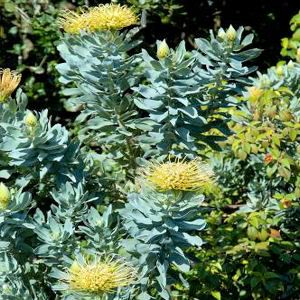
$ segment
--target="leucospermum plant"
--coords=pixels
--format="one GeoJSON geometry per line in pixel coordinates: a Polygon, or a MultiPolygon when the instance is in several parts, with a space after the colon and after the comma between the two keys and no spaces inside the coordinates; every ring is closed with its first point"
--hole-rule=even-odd
{"type": "Polygon", "coordinates": [[[210,41],[202,38],[195,39],[196,50],[191,52],[187,51],[183,40],[175,50],[169,48],[165,40],[157,42],[157,58],[150,56],[147,51],[143,50],[142,55],[145,65],[146,82],[133,88],[137,93],[135,103],[140,109],[149,112],[149,119],[156,123],[148,134],[156,139],[156,147],[159,154],[173,154],[179,156],[185,155],[195,156],[201,147],[206,145],[217,148],[217,142],[230,133],[226,123],[229,117],[223,109],[235,104],[232,97],[241,93],[247,81],[248,75],[254,71],[255,67],[248,67],[243,63],[253,59],[259,55],[260,50],[256,49],[242,50],[252,42],[253,34],[242,38],[243,27],[236,31],[231,25],[226,34],[222,28],[216,38],[211,31],[210,41]],[[213,129],[223,134],[216,135],[208,134],[213,129]],[[224,32],[225,37],[220,33],[224,32]]]}
{"type": "MultiPolygon", "coordinates": [[[[200,249],[203,243],[199,234],[207,224],[201,215],[201,204],[204,200],[203,190],[214,182],[214,175],[209,166],[198,157],[200,148],[209,146],[218,148],[217,142],[233,131],[227,124],[229,118],[228,107],[239,104],[233,96],[240,96],[250,81],[249,75],[257,68],[245,65],[261,52],[257,49],[243,49],[251,44],[253,35],[243,36],[243,29],[230,26],[226,31],[222,29],[215,36],[212,31],[209,39],[195,39],[193,51],[187,50],[184,41],[172,50],[165,40],[157,42],[156,57],[136,47],[141,43],[136,37],[138,17],[131,8],[114,4],[107,4],[72,12],[64,12],[59,21],[64,32],[58,49],[65,62],[57,66],[61,82],[67,85],[65,92],[67,109],[78,112],[73,130],[75,138],[71,139],[69,130],[59,124],[54,124],[46,111],[38,112],[27,109],[27,97],[18,89],[15,98],[11,96],[19,83],[21,76],[7,69],[0,72],[0,267],[0,299],[81,299],[124,300],[173,299],[174,284],[181,282],[186,285],[185,273],[189,271],[194,260],[189,254],[189,248],[200,249]]],[[[298,119],[297,100],[288,101],[290,95],[283,87],[286,81],[280,79],[290,66],[285,66],[275,72],[272,88],[281,87],[272,94],[287,97],[282,103],[290,109],[293,118],[298,119]]],[[[249,90],[249,97],[261,99],[266,94],[257,86],[249,90]]],[[[267,104],[279,102],[268,94],[260,109],[268,109],[267,104]]],[[[280,129],[290,126],[287,113],[282,123],[274,117],[280,129]]],[[[292,91],[297,96],[298,90],[292,75],[289,80],[294,82],[292,91]]],[[[252,112],[252,105],[239,110],[252,112]]],[[[285,136],[295,138],[295,133],[285,132],[285,136]]]]}
{"type": "Polygon", "coordinates": [[[149,128],[152,122],[144,120],[134,106],[131,88],[136,85],[139,80],[141,71],[139,66],[140,58],[134,55],[127,54],[140,43],[132,38],[137,30],[120,31],[126,27],[136,25],[139,19],[130,8],[114,4],[107,4],[92,8],[77,14],[69,13],[60,21],[65,32],[64,38],[58,48],[65,62],[57,66],[61,76],[61,81],[74,86],[64,91],[66,95],[71,96],[66,105],[72,110],[80,110],[81,112],[77,119],[79,126],[79,138],[94,149],[101,149],[101,153],[106,154],[106,160],[111,159],[118,162],[127,179],[133,176],[132,170],[136,169],[136,157],[140,157],[142,152],[139,141],[143,132],[149,128]]]}
{"type": "Polygon", "coordinates": [[[184,160],[177,160],[163,163],[153,162],[145,169],[141,171],[143,179],[138,182],[138,192],[128,194],[128,202],[120,213],[129,236],[127,240],[122,241],[123,246],[129,252],[139,268],[140,278],[139,282],[140,292],[136,299],[172,299],[172,285],[180,280],[184,281],[182,274],[190,270],[191,261],[185,251],[190,247],[200,248],[203,242],[197,233],[205,228],[205,222],[199,214],[202,200],[201,187],[211,183],[213,179],[213,173],[206,165],[199,160],[188,161],[184,160]]]}
{"type": "Polygon", "coordinates": [[[60,21],[65,34],[58,48],[65,62],[56,67],[61,75],[61,82],[72,86],[64,91],[69,98],[66,103],[67,108],[74,111],[80,111],[77,121],[79,138],[88,146],[102,155],[102,161],[106,162],[112,159],[120,165],[113,170],[119,170],[125,174],[125,178],[133,181],[136,170],[143,159],[155,156],[173,154],[177,156],[196,156],[199,149],[205,145],[217,147],[217,143],[222,137],[208,134],[210,129],[215,129],[225,135],[230,133],[226,124],[228,116],[222,109],[232,105],[232,96],[240,93],[249,75],[256,67],[248,67],[244,64],[259,55],[260,50],[256,49],[242,50],[251,43],[253,36],[249,35],[242,39],[243,28],[236,31],[232,26],[227,31],[224,38],[220,33],[216,38],[212,33],[210,40],[195,39],[196,51],[187,51],[183,42],[174,50],[169,47],[166,41],[157,41],[157,57],[151,57],[145,49],[140,54],[135,47],[140,43],[133,36],[139,29],[128,30],[124,27],[137,25],[138,19],[130,8],[112,4],[107,4],[85,10],[78,13],[67,13],[60,21]]]}
{"type": "MultiPolygon", "coordinates": [[[[7,90],[7,85],[16,87],[15,76],[21,77],[12,71],[13,76],[4,79],[13,81],[0,86],[1,95],[6,94],[5,102],[0,103],[0,252],[0,299],[48,299],[56,296],[62,298],[65,297],[53,288],[57,280],[49,274],[56,268],[66,269],[66,258],[80,251],[83,245],[91,251],[112,254],[116,248],[113,239],[116,233],[111,231],[109,226],[112,222],[112,213],[110,207],[103,215],[96,211],[92,204],[100,201],[100,192],[88,191],[88,186],[101,189],[101,182],[88,174],[87,170],[77,142],[70,139],[68,131],[59,124],[52,125],[46,110],[39,113],[28,110],[26,97],[21,90],[17,91],[16,98],[12,97],[13,89],[7,90]],[[101,231],[101,242],[98,236],[101,231]]],[[[126,279],[125,273],[120,273],[120,277],[116,276],[109,289],[105,291],[110,295],[114,294],[114,289],[120,288],[125,284],[117,280],[126,279]]],[[[120,265],[104,260],[109,264],[110,270],[116,269],[120,265]]],[[[79,295],[76,299],[83,299],[79,295]]]]}

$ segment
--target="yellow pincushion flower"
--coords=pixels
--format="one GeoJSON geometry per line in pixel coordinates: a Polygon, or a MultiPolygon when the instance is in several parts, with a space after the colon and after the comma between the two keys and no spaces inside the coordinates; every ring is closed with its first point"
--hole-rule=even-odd
{"type": "Polygon", "coordinates": [[[2,103],[6,101],[8,97],[12,94],[19,84],[21,80],[21,75],[16,73],[17,72],[12,71],[8,68],[6,69],[0,69],[0,103],[2,103]]]}
{"type": "Polygon", "coordinates": [[[76,13],[72,11],[64,11],[63,15],[59,20],[59,22],[64,31],[71,34],[76,34],[80,33],[81,30],[87,30],[88,28],[87,24],[86,15],[84,12],[78,13],[76,13]]]}
{"type": "Polygon", "coordinates": [[[157,189],[163,191],[171,190],[188,191],[194,191],[199,189],[212,182],[213,173],[206,164],[202,163],[198,158],[192,161],[186,161],[184,159],[181,161],[178,160],[174,162],[169,161],[165,163],[154,163],[150,164],[148,168],[145,172],[146,178],[157,189]]]}
{"type": "Polygon", "coordinates": [[[111,258],[107,258],[102,260],[98,259],[90,262],[80,263],[76,261],[73,263],[69,270],[69,288],[71,291],[78,292],[100,295],[113,292],[116,288],[128,286],[134,282],[137,274],[135,269],[124,262],[118,259],[111,258]]]}
{"type": "Polygon", "coordinates": [[[69,11],[64,14],[60,20],[60,23],[65,32],[72,34],[77,34],[83,31],[93,32],[97,30],[119,30],[126,27],[136,24],[139,20],[131,8],[117,4],[100,4],[99,6],[90,8],[86,11],[82,11],[79,13],[71,12],[69,11]]]}

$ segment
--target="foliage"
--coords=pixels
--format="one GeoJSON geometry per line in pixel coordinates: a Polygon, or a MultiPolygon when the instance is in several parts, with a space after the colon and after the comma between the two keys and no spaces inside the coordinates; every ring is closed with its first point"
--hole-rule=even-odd
{"type": "MultiPolygon", "coordinates": [[[[206,134],[208,131],[214,128],[226,135],[230,134],[225,123],[228,117],[225,113],[220,113],[220,109],[231,105],[231,97],[236,93],[240,92],[248,74],[254,71],[255,67],[248,68],[242,63],[252,59],[259,55],[260,50],[256,49],[240,51],[251,43],[253,36],[249,35],[242,39],[243,28],[240,28],[237,33],[233,28],[235,37],[231,40],[221,37],[215,37],[212,32],[210,41],[200,38],[195,40],[197,50],[191,53],[186,51],[184,42],[181,42],[177,49],[158,61],[152,58],[146,51],[141,52],[145,63],[146,84],[140,85],[135,89],[140,96],[135,100],[135,104],[141,109],[149,112],[149,119],[156,122],[149,134],[158,138],[157,147],[160,153],[166,154],[171,153],[177,155],[181,153],[194,155],[199,148],[200,144],[207,144],[213,147],[217,147],[216,143],[221,137],[206,134]]],[[[220,32],[225,31],[221,28],[220,32]]]]}
{"type": "Polygon", "coordinates": [[[79,139],[94,147],[99,147],[108,157],[121,164],[129,172],[135,168],[135,158],[140,156],[141,148],[139,141],[144,130],[151,126],[151,122],[144,120],[135,109],[130,89],[139,80],[140,72],[138,65],[141,60],[135,56],[130,57],[125,53],[137,45],[137,41],[131,41],[132,32],[128,34],[108,31],[100,31],[93,34],[82,34],[78,36],[67,36],[58,49],[66,62],[58,65],[58,71],[62,74],[61,81],[65,83],[71,83],[76,86],[65,90],[63,94],[71,96],[66,105],[71,110],[81,109],[81,113],[77,118],[78,124],[82,123],[78,133],[79,139]]]}
{"type": "Polygon", "coordinates": [[[179,156],[183,154],[196,155],[200,143],[217,147],[216,142],[222,137],[205,134],[213,127],[225,134],[229,134],[226,123],[229,116],[219,110],[230,105],[233,94],[239,93],[247,80],[246,76],[255,70],[255,67],[243,67],[242,62],[254,59],[261,51],[257,49],[240,51],[251,43],[253,36],[249,35],[241,39],[243,28],[240,28],[233,40],[211,37],[211,42],[201,38],[196,41],[199,51],[187,52],[183,42],[174,50],[167,48],[166,57],[157,60],[153,58],[144,50],[139,54],[131,54],[127,53],[139,43],[134,38],[135,29],[128,32],[104,31],[89,33],[82,32],[78,35],[66,35],[58,48],[65,62],[57,66],[61,76],[61,81],[72,86],[64,91],[65,96],[71,96],[65,106],[72,111],[81,110],[77,118],[79,139],[100,153],[105,157],[119,163],[121,171],[125,172],[125,178],[130,179],[134,178],[135,171],[141,160],[151,156],[171,153],[179,156]]]}
{"type": "Polygon", "coordinates": [[[253,84],[238,98],[239,106],[231,109],[232,119],[229,126],[234,133],[222,145],[223,151],[218,153],[206,151],[212,162],[217,178],[218,188],[208,188],[205,194],[208,196],[208,209],[205,220],[209,223],[203,239],[206,243],[201,252],[193,251],[200,261],[188,275],[189,289],[177,285],[179,296],[200,299],[230,299],[234,297],[240,299],[297,299],[299,292],[299,244],[297,240],[299,233],[299,154],[299,63],[291,63],[270,68],[265,75],[258,72],[258,77],[252,79],[253,84]]]}
{"type": "MultiPolygon", "coordinates": [[[[39,1],[8,1],[4,3],[5,48],[13,35],[21,37],[25,44],[21,48],[16,38],[11,57],[20,56],[20,69],[25,70],[25,89],[30,98],[57,95],[64,84],[64,104],[75,122],[64,120],[71,130],[53,121],[46,110],[38,111],[29,109],[27,96],[20,90],[14,91],[20,83],[21,75],[9,69],[0,70],[0,299],[99,299],[103,300],[198,299],[298,299],[300,282],[300,201],[300,144],[300,84],[300,66],[297,58],[287,63],[282,62],[262,73],[257,71],[252,62],[262,51],[251,47],[254,36],[232,26],[210,32],[209,38],[187,38],[189,43],[169,41],[167,36],[157,42],[156,52],[140,34],[157,15],[166,25],[175,26],[173,21],[188,4],[172,1],[128,1],[137,6],[132,11],[115,3],[77,11],[70,3],[39,1]],[[51,83],[55,93],[47,95],[48,82],[39,77],[39,71],[45,76],[44,63],[53,71],[51,79],[58,78],[53,67],[57,68],[60,78],[51,83]],[[28,70],[43,86],[41,92],[28,81],[28,70]],[[56,43],[59,38],[58,50],[64,62],[56,65],[56,43]],[[136,27],[137,17],[134,12],[141,11],[141,27],[136,27]],[[14,28],[8,31],[10,19],[15,19],[14,28]],[[58,18],[60,8],[70,9],[58,18]],[[65,32],[59,33],[58,22],[65,32]]],[[[297,16],[292,22],[297,25],[297,16]]]]}
{"type": "Polygon", "coordinates": [[[30,99],[37,100],[49,101],[58,96],[59,89],[56,88],[57,84],[55,67],[56,59],[55,41],[57,41],[59,36],[56,23],[58,11],[56,6],[46,1],[23,1],[25,0],[12,1],[8,0],[0,3],[1,14],[3,14],[3,19],[1,23],[3,34],[1,42],[7,50],[0,56],[0,64],[9,63],[8,67],[14,67],[18,64],[18,71],[23,72],[24,88],[30,99]],[[48,96],[50,90],[51,97],[48,96]]]}
{"type": "MultiPolygon", "coordinates": [[[[189,274],[188,278],[190,289],[188,290],[181,287],[181,295],[184,295],[183,290],[188,295],[186,299],[230,299],[234,297],[238,299],[297,299],[299,292],[299,244],[289,229],[287,231],[285,216],[297,213],[299,208],[286,210],[281,217],[273,212],[261,210],[249,213],[233,213],[229,214],[223,211],[213,212],[207,217],[208,229],[202,237],[206,243],[201,252],[195,252],[199,262],[189,274]]],[[[296,235],[300,235],[296,227],[300,225],[296,218],[289,224],[297,231],[296,235]]]]}
{"type": "Polygon", "coordinates": [[[190,263],[189,259],[184,252],[187,248],[193,246],[200,247],[203,243],[200,237],[191,235],[191,232],[202,230],[205,226],[205,221],[199,218],[198,213],[198,209],[202,199],[198,195],[193,193],[179,192],[172,191],[168,193],[159,193],[152,190],[143,189],[140,193],[129,194],[127,203],[120,213],[124,220],[124,225],[131,238],[123,242],[125,248],[137,261],[140,273],[142,277],[140,281],[141,289],[141,293],[137,299],[157,299],[157,293],[163,299],[171,299],[170,285],[178,280],[169,275],[172,266],[177,268],[180,272],[187,272],[190,268],[190,263]],[[153,294],[154,298],[149,295],[149,289],[153,289],[153,294]]]}
{"type": "Polygon", "coordinates": [[[117,1],[122,3],[123,2],[127,4],[131,5],[137,10],[144,13],[143,17],[147,20],[143,21],[146,23],[150,16],[150,20],[157,14],[160,18],[161,22],[166,24],[174,21],[173,20],[174,16],[184,13],[183,6],[181,2],[177,0],[128,0],[126,1],[117,1]]]}
{"type": "Polygon", "coordinates": [[[287,56],[300,62],[300,15],[300,11],[299,13],[292,17],[291,21],[290,22],[291,27],[290,27],[293,34],[290,38],[283,38],[281,41],[282,48],[281,53],[282,56],[287,56]]]}
{"type": "Polygon", "coordinates": [[[236,199],[241,203],[246,201],[250,207],[260,209],[277,203],[276,198],[280,200],[288,195],[289,199],[297,199],[299,195],[298,185],[299,177],[299,130],[298,126],[299,118],[299,65],[282,66],[282,74],[278,75],[278,69],[270,69],[267,75],[260,75],[255,86],[249,87],[243,98],[240,107],[232,112],[234,118],[231,127],[235,134],[230,137],[224,144],[225,151],[217,157],[213,158],[221,184],[225,187],[224,191],[229,198],[236,199]],[[234,182],[234,178],[239,179],[234,182]]]}
{"type": "MultiPolygon", "coordinates": [[[[61,85],[58,80],[58,76],[55,66],[60,60],[56,45],[60,39],[56,20],[60,11],[66,8],[76,11],[79,6],[88,4],[95,5],[109,1],[89,0],[0,0],[1,19],[0,28],[0,40],[2,48],[0,55],[0,62],[1,66],[20,70],[23,74],[23,88],[29,98],[30,109],[41,109],[48,108],[51,114],[64,123],[69,123],[70,115],[63,110],[60,93],[61,85]]],[[[283,35],[288,35],[288,18],[299,8],[296,1],[282,1],[275,4],[266,3],[262,6],[259,0],[250,7],[246,7],[239,1],[203,1],[151,0],[118,0],[117,3],[133,5],[136,11],[144,12],[142,18],[144,26],[142,33],[145,47],[153,44],[156,39],[166,38],[174,47],[183,36],[190,46],[195,35],[207,36],[208,30],[212,27],[216,28],[229,26],[231,20],[235,20],[235,25],[249,25],[247,31],[256,31],[256,40],[261,48],[267,49],[257,63],[259,65],[269,65],[276,61],[277,46],[279,38],[283,35]]]]}

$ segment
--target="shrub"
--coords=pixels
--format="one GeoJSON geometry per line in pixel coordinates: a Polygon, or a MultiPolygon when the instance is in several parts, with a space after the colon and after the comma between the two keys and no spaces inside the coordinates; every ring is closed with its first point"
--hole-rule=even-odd
{"type": "Polygon", "coordinates": [[[219,189],[207,189],[209,210],[206,215],[208,225],[203,240],[207,242],[201,252],[194,252],[199,261],[188,277],[190,288],[178,287],[180,296],[187,293],[189,297],[205,299],[231,299],[235,297],[239,299],[297,299],[299,292],[299,246],[296,240],[299,235],[299,195],[299,133],[298,129],[299,93],[299,64],[290,61],[288,64],[270,68],[265,74],[258,73],[258,77],[252,79],[252,83],[237,100],[239,105],[231,110],[232,120],[229,125],[233,133],[222,145],[223,151],[218,153],[205,150],[214,166],[219,189]]]}
{"type": "MultiPolygon", "coordinates": [[[[0,299],[101,299],[105,300],[130,299],[146,300],[155,299],[297,299],[299,292],[299,95],[299,64],[293,61],[270,68],[266,73],[254,75],[256,67],[249,64],[262,50],[250,48],[253,38],[252,34],[244,36],[244,27],[220,29],[215,33],[211,30],[209,39],[199,38],[194,40],[194,49],[187,50],[184,40],[175,48],[169,46],[166,39],[157,41],[156,58],[151,49],[140,49],[139,21],[134,9],[116,4],[101,4],[96,7],[61,12],[59,23],[64,32],[57,48],[64,61],[57,66],[68,110],[77,114],[74,124],[70,124],[71,132],[62,125],[53,123],[46,109],[39,112],[28,108],[27,97],[20,88],[14,93],[20,83],[21,75],[9,69],[0,70],[0,271],[0,299]]],[[[142,9],[147,10],[162,4],[149,0],[142,9]]]]}

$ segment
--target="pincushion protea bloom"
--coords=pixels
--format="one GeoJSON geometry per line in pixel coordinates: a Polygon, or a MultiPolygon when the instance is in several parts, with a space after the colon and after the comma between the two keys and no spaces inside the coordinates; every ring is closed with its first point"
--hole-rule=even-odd
{"type": "Polygon", "coordinates": [[[91,261],[85,260],[84,262],[74,261],[72,265],[69,269],[68,283],[70,291],[100,295],[110,293],[118,288],[127,286],[133,283],[136,279],[137,274],[135,269],[123,261],[114,257],[106,258],[105,259],[95,258],[91,261]]]}
{"type": "Polygon", "coordinates": [[[90,8],[88,10],[77,13],[69,11],[65,12],[64,13],[59,21],[61,25],[65,32],[72,34],[77,34],[81,31],[87,31],[92,32],[98,30],[119,30],[126,27],[136,24],[139,20],[131,8],[117,4],[100,4],[99,6],[90,8]]]}
{"type": "Polygon", "coordinates": [[[74,11],[70,11],[66,10],[68,11],[64,11],[60,19],[59,18],[59,22],[64,31],[71,34],[76,34],[80,33],[81,30],[88,30],[88,27],[86,19],[86,15],[84,12],[78,13],[72,12],[74,11]]]}
{"type": "Polygon", "coordinates": [[[12,71],[8,68],[4,69],[0,69],[0,103],[2,103],[6,101],[8,97],[12,94],[19,84],[21,79],[21,74],[18,74],[14,71],[12,71]]]}
{"type": "Polygon", "coordinates": [[[186,191],[194,191],[199,189],[207,184],[212,182],[213,173],[211,169],[199,159],[196,159],[191,161],[181,160],[178,159],[174,162],[169,161],[165,163],[151,163],[145,171],[145,175],[147,180],[157,189],[161,191],[173,190],[186,191]]]}

